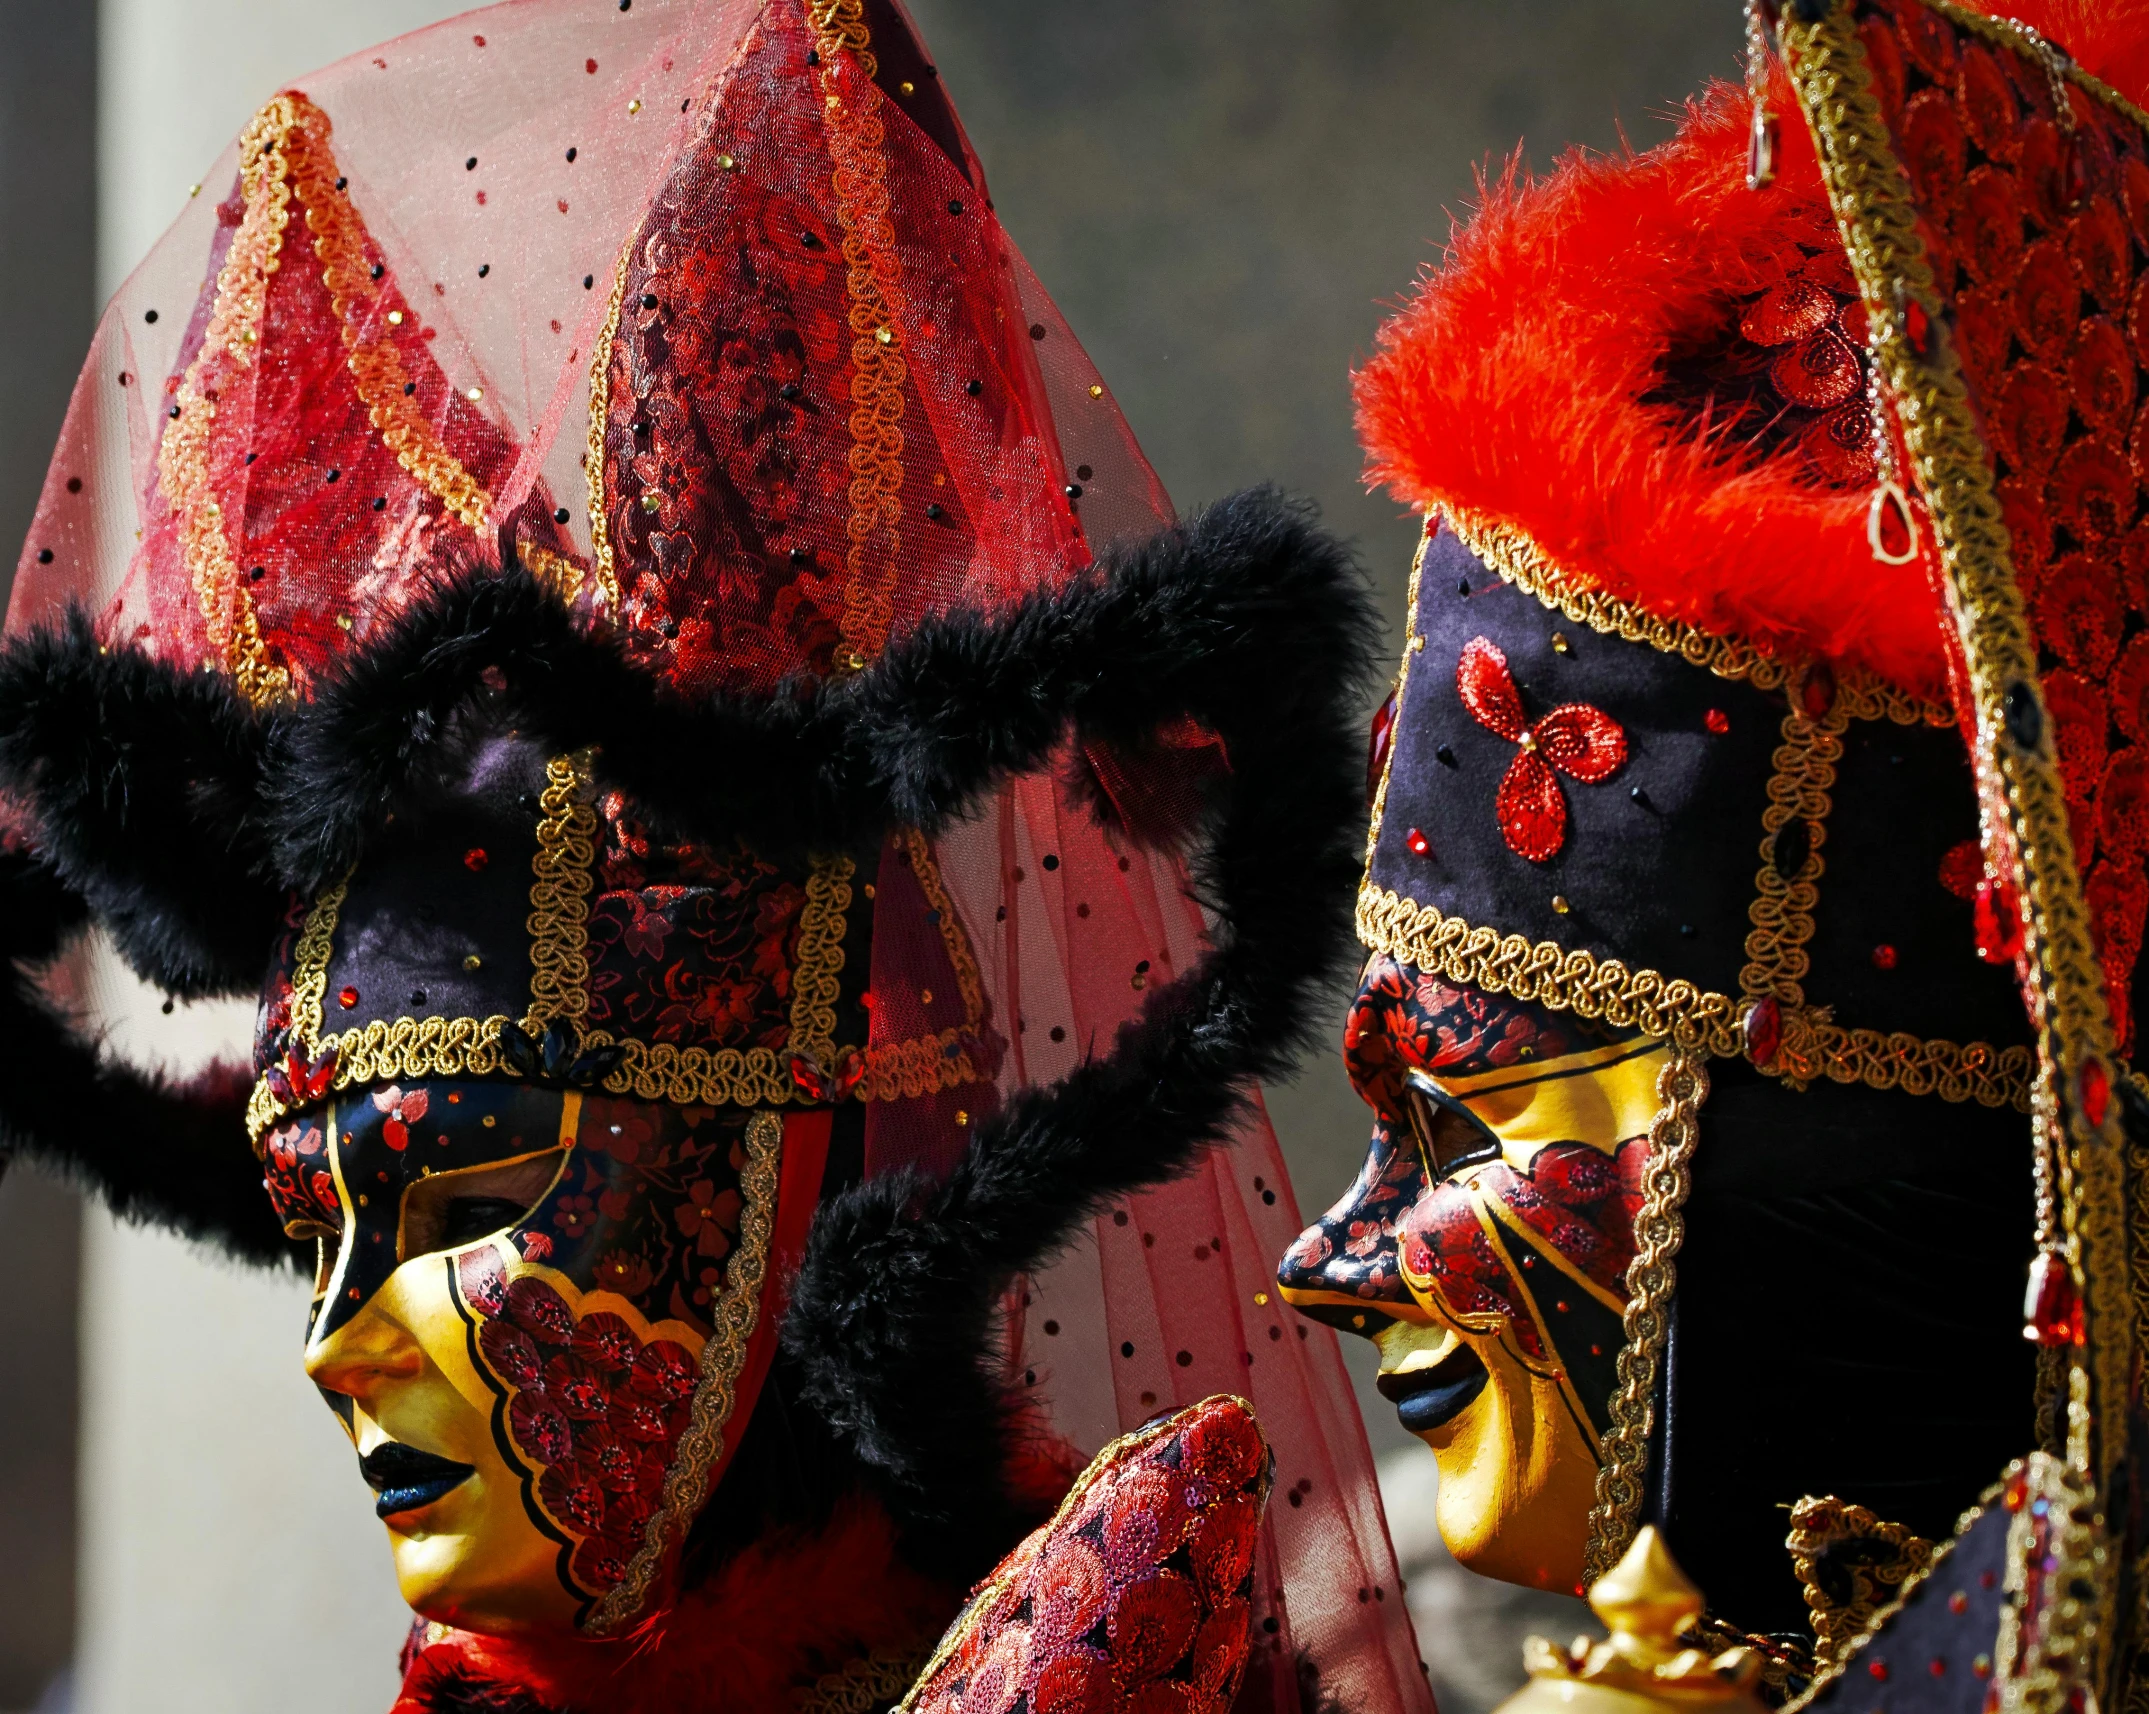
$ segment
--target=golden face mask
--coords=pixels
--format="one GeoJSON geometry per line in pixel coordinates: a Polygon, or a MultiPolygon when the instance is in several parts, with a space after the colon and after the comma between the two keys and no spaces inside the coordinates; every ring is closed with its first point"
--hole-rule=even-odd
{"type": "Polygon", "coordinates": [[[1300,1236],[1278,1270],[1283,1296],[1309,1316],[1373,1339],[1382,1353],[1380,1389],[1439,1459],[1441,1533],[1458,1560],[1484,1574],[1544,1588],[1572,1591],[1580,1579],[1598,1463],[1621,1343],[1624,1284],[1664,1049],[1644,1039],[1584,1035],[1573,1020],[1431,979],[1382,956],[1370,962],[1345,1032],[1346,1063],[1377,1117],[1366,1162],[1348,1194],[1300,1236]]]}
{"type": "MultiPolygon", "coordinates": [[[[749,1408],[772,1332],[759,1312],[787,1126],[773,1113],[683,1108],[505,1082],[465,1080],[357,1089],[277,1127],[266,1140],[267,1185],[290,1233],[318,1237],[322,1260],[306,1345],[306,1367],[349,1430],[390,1535],[403,1597],[426,1618],[494,1633],[565,1626],[610,1631],[661,1592],[685,1527],[720,1473],[725,1421],[749,1408]]],[[[788,1129],[826,1139],[826,1114],[794,1117],[788,1129]]]]}

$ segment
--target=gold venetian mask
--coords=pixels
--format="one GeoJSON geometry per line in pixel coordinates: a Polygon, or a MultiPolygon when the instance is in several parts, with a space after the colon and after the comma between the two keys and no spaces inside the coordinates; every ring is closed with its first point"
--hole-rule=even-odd
{"type": "Polygon", "coordinates": [[[1572,1019],[1451,985],[1379,956],[1370,961],[1345,1032],[1345,1061],[1376,1118],[1366,1162],[1352,1188],[1287,1252],[1277,1276],[1284,1297],[1308,1315],[1374,1340],[1381,1353],[1380,1389],[1440,1462],[1439,1524],[1458,1561],[1487,1576],[1577,1593],[1622,1336],[1625,1284],[1664,1048],[1646,1039],[1584,1034],[1572,1019]]]}

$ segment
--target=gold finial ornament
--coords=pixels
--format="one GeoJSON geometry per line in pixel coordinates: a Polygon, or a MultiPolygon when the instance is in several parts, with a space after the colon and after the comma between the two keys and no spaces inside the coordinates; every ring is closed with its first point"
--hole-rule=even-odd
{"type": "Polygon", "coordinates": [[[1605,1641],[1580,1638],[1564,1651],[1542,1638],[1528,1638],[1523,1652],[1530,1683],[1501,1705],[1495,1714],[1646,1714],[1649,1710],[1710,1711],[1715,1714],[1766,1714],[1752,1690],[1763,1664],[1751,1649],[1735,1648],[1716,1654],[1681,1641],[1681,1634],[1705,1610],[1701,1593],[1685,1576],[1653,1526],[1644,1526],[1622,1558],[1588,1591],[1589,1604],[1610,1633],[1605,1641]]]}

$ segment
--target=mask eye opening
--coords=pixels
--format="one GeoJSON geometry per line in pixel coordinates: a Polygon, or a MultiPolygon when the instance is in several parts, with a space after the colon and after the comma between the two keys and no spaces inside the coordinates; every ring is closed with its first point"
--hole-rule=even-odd
{"type": "Polygon", "coordinates": [[[1502,1157],[1503,1147],[1499,1138],[1468,1106],[1444,1090],[1423,1070],[1413,1069],[1405,1074],[1406,1105],[1412,1131],[1431,1182],[1448,1179],[1463,1169],[1502,1157]]]}

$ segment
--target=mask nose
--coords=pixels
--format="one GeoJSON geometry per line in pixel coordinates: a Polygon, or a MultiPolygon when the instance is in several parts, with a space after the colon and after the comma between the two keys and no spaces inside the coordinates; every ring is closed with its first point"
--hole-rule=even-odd
{"type": "Polygon", "coordinates": [[[1375,1124],[1364,1167],[1344,1198],[1305,1229],[1278,1264],[1277,1277],[1280,1295],[1302,1313],[1335,1328],[1371,1337],[1398,1321],[1420,1322],[1426,1319],[1400,1275],[1395,1228],[1426,1188],[1415,1146],[1384,1120],[1375,1124]]]}
{"type": "Polygon", "coordinates": [[[422,1348],[411,1332],[385,1312],[377,1298],[325,1336],[309,1344],[303,1361],[308,1376],[324,1391],[353,1399],[364,1406],[383,1386],[416,1378],[425,1368],[422,1348]]]}

